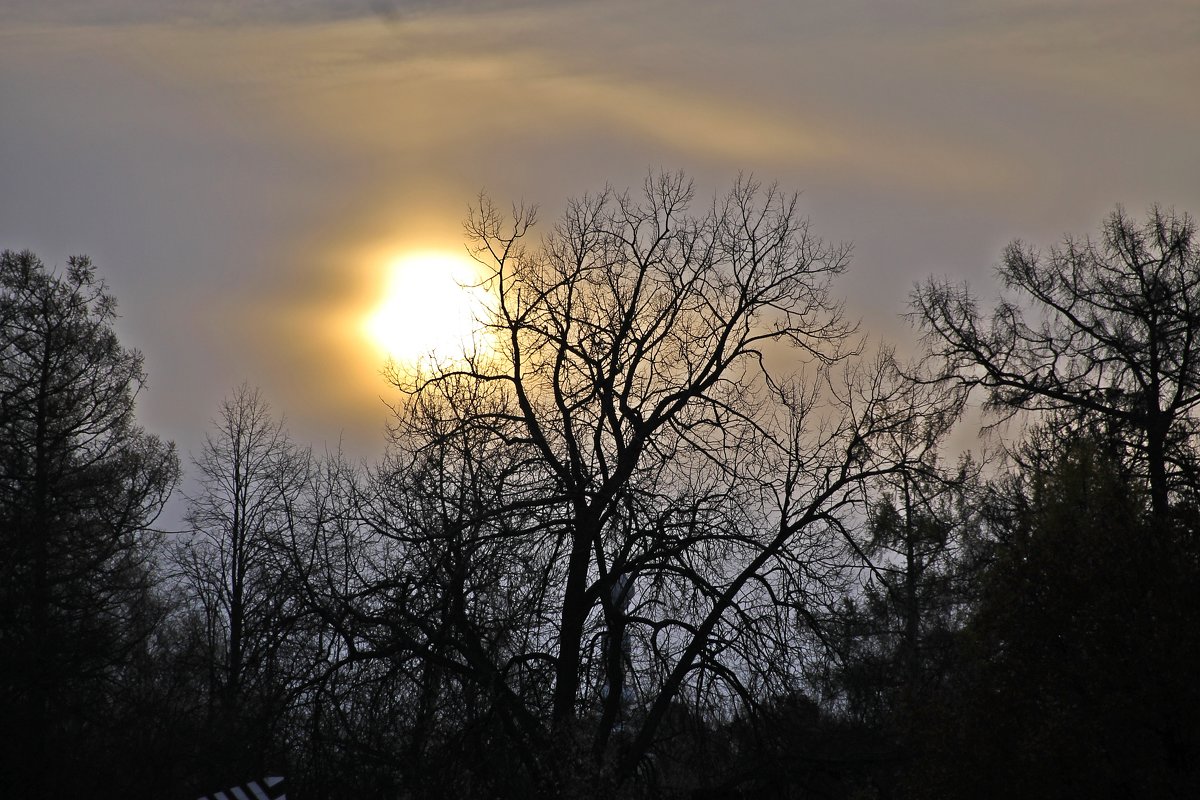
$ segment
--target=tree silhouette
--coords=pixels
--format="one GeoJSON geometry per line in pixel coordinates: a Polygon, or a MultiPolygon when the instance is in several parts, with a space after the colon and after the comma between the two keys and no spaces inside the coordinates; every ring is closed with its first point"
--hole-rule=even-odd
{"type": "Polygon", "coordinates": [[[536,248],[527,241],[535,213],[519,207],[508,221],[485,198],[466,224],[477,258],[491,270],[483,285],[493,299],[481,351],[418,375],[392,375],[408,395],[397,407],[392,468],[381,470],[359,509],[358,556],[325,585],[350,647],[436,671],[454,684],[456,701],[513,751],[500,793],[584,794],[632,780],[645,769],[663,728],[685,701],[699,714],[720,714],[796,682],[802,657],[796,632],[841,576],[834,563],[846,555],[846,528],[870,478],[916,463],[936,437],[899,434],[942,425],[947,400],[901,379],[886,359],[860,362],[828,283],[845,267],[846,251],[817,241],[796,213],[796,199],[744,179],[702,215],[691,215],[692,187],[681,175],[655,175],[637,198],[608,191],[573,202],[553,232],[536,248]],[[781,358],[804,370],[771,368],[781,358]]]}
{"type": "Polygon", "coordinates": [[[1019,409],[1057,414],[1056,419],[1101,418],[1117,433],[1140,462],[1159,529],[1167,519],[1171,491],[1183,476],[1194,474],[1185,444],[1194,430],[1194,411],[1200,403],[1200,259],[1191,217],[1155,207],[1140,226],[1118,208],[1104,223],[1099,240],[1070,238],[1044,255],[1018,240],[1009,245],[997,273],[1016,298],[1000,301],[987,323],[982,318],[975,299],[965,287],[932,280],[913,293],[913,317],[924,333],[935,378],[986,390],[988,405],[1003,416],[1019,409]]]}
{"type": "Polygon", "coordinates": [[[283,545],[293,510],[306,486],[310,467],[309,453],[292,443],[281,419],[275,419],[259,391],[243,384],[224,402],[199,454],[194,457],[199,489],[188,497],[187,521],[192,533],[174,553],[178,567],[203,620],[209,656],[209,697],[213,739],[218,759],[226,771],[242,765],[230,775],[213,775],[217,781],[272,766],[264,762],[274,750],[273,741],[286,704],[289,681],[308,667],[293,664],[299,605],[290,583],[283,545]]]}
{"type": "Polygon", "coordinates": [[[1200,461],[1196,457],[1196,308],[1200,271],[1191,219],[1155,208],[1141,225],[1116,211],[1097,241],[1070,239],[1045,255],[1014,242],[999,272],[1011,292],[985,320],[968,289],[933,280],[915,290],[912,309],[928,347],[919,371],[899,368],[888,350],[867,356],[830,291],[848,252],[812,237],[793,197],[745,178],[700,211],[683,175],[654,174],[636,195],[608,190],[573,201],[545,237],[535,239],[535,209],[517,206],[508,217],[482,197],[465,224],[485,300],[474,350],[387,372],[397,390],[384,458],[372,467],[298,448],[257,391],[242,385],[226,399],[194,463],[197,475],[169,577],[156,566],[153,521],[179,475],[173,449],[136,427],[132,406],[144,379],[140,355],[121,347],[112,329],[114,303],[84,257],[55,274],[28,252],[0,255],[0,718],[0,794],[35,798],[94,793],[147,798],[213,790],[283,767],[295,792],[327,797],[797,796],[1192,796],[1200,785],[1200,696],[1193,673],[1200,651],[1200,461]],[[1028,421],[989,481],[970,457],[943,468],[947,435],[977,388],[995,417],[1028,421]]]}
{"type": "Polygon", "coordinates": [[[833,686],[836,695],[844,696],[851,716],[879,727],[905,729],[929,698],[939,692],[953,661],[954,639],[970,608],[979,527],[979,464],[964,456],[953,471],[931,464],[892,475],[880,482],[881,493],[870,501],[863,549],[871,562],[863,588],[847,599],[831,626],[840,632],[838,648],[841,652],[833,686]]]}
{"type": "Polygon", "coordinates": [[[158,621],[146,604],[151,582],[150,558],[157,537],[148,530],[175,485],[179,469],[173,447],[142,431],[133,421],[134,400],[144,380],[141,355],[121,346],[112,328],[116,307],[87,257],[73,257],[64,273],[49,272],[33,253],[5,251],[0,257],[0,545],[5,553],[0,570],[0,714],[7,795],[27,797],[58,797],[90,784],[88,769],[105,767],[96,751],[104,737],[84,732],[105,729],[104,709],[121,680],[123,665],[158,621]]]}
{"type": "Polygon", "coordinates": [[[1200,786],[1195,757],[1200,741],[1200,699],[1192,669],[1200,650],[1196,621],[1198,586],[1194,543],[1172,531],[1151,536],[1147,498],[1121,457],[1122,442],[1085,433],[1064,439],[1041,432],[1026,445],[1028,467],[997,484],[986,507],[995,552],[979,583],[979,597],[962,641],[963,660],[952,686],[924,721],[927,762],[913,768],[909,790],[926,797],[1053,797],[1115,795],[1134,797],[1189,796],[1200,786]]]}

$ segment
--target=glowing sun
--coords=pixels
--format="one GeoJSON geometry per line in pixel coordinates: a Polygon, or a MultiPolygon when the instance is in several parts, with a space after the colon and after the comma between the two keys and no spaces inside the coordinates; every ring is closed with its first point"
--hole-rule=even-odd
{"type": "Polygon", "coordinates": [[[480,319],[486,308],[486,291],[479,286],[481,276],[479,266],[467,257],[440,253],[417,253],[396,258],[390,263],[383,300],[365,320],[364,329],[368,337],[382,353],[399,363],[414,366],[428,359],[440,361],[454,360],[477,350],[480,345],[480,319]]]}

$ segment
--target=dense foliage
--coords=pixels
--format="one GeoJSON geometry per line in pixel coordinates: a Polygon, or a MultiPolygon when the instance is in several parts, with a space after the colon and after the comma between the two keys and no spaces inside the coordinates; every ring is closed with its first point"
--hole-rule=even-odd
{"type": "Polygon", "coordinates": [[[121,347],[113,330],[114,304],[86,258],[73,258],[64,274],[49,273],[32,253],[6,251],[0,255],[0,547],[4,555],[0,568],[0,737],[4,742],[0,792],[7,796],[55,797],[73,794],[92,783],[88,773],[97,769],[111,779],[124,780],[108,767],[123,756],[111,736],[131,736],[142,721],[128,718],[140,689],[135,663],[152,642],[163,612],[151,595],[153,536],[147,531],[174,487],[178,469],[173,449],[135,426],[132,404],[143,379],[141,355],[121,347]]]}

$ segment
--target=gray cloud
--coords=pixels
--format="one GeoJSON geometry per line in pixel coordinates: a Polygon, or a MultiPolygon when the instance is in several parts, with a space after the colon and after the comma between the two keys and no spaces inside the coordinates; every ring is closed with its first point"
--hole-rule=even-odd
{"type": "Polygon", "coordinates": [[[9,0],[0,11],[0,19],[12,23],[105,26],[181,23],[224,25],[284,23],[289,24],[309,24],[375,17],[392,20],[445,12],[467,13],[494,9],[552,5],[551,0],[465,0],[442,2],[438,0],[257,0],[250,2],[243,0],[9,0]]]}
{"type": "Polygon", "coordinates": [[[373,3],[16,2],[0,10],[0,155],[6,182],[0,198],[0,247],[35,247],[51,262],[78,251],[93,254],[121,300],[123,334],[146,351],[152,387],[142,402],[148,423],[190,446],[227,389],[245,378],[262,385],[304,439],[333,440],[343,431],[365,452],[378,443],[386,389],[357,337],[354,319],[371,305],[387,255],[408,247],[461,247],[460,217],[481,186],[503,201],[525,197],[553,211],[564,197],[602,186],[636,184],[650,167],[685,168],[708,194],[745,170],[799,189],[819,235],[855,243],[855,261],[842,286],[853,308],[879,336],[906,337],[899,315],[910,283],[933,271],[984,280],[1005,242],[1016,235],[1046,245],[1068,231],[1086,234],[1116,201],[1138,210],[1157,200],[1200,213],[1200,106],[1191,101],[1200,64],[1200,7],[1184,2],[808,2],[482,3],[377,5],[373,3]]]}

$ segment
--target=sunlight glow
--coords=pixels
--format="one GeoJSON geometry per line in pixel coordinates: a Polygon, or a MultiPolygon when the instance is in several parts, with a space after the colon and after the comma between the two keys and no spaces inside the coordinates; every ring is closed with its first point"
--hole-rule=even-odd
{"type": "Polygon", "coordinates": [[[467,257],[438,252],[424,252],[405,255],[391,261],[382,301],[365,320],[364,332],[380,352],[400,365],[412,368],[430,361],[443,363],[460,359],[466,354],[478,351],[481,346],[480,319],[486,307],[486,291],[479,286],[482,276],[479,265],[467,257]]]}

